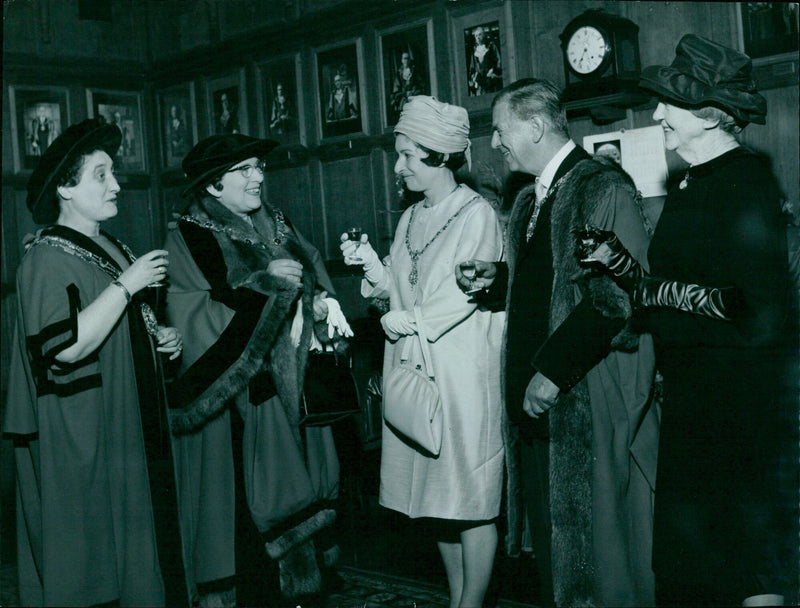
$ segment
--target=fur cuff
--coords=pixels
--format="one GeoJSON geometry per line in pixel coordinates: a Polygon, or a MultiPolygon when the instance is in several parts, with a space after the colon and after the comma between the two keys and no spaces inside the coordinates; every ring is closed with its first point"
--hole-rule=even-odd
{"type": "Polygon", "coordinates": [[[331,509],[326,509],[317,512],[311,517],[303,521],[296,526],[286,531],[277,538],[264,544],[268,555],[272,559],[280,559],[287,555],[292,549],[309,540],[315,534],[327,526],[332,525],[336,518],[336,512],[331,509]]]}
{"type": "Polygon", "coordinates": [[[244,351],[236,361],[227,369],[225,373],[206,389],[203,394],[181,411],[173,413],[171,417],[172,432],[177,436],[197,431],[210,420],[222,412],[228,405],[229,400],[246,388],[251,379],[263,368],[264,357],[273,344],[293,302],[297,292],[296,288],[292,291],[274,291],[263,310],[257,326],[244,351]]]}
{"type": "Polygon", "coordinates": [[[299,596],[316,593],[322,589],[322,579],[316,558],[316,553],[313,541],[307,541],[293,549],[279,561],[279,573],[281,594],[286,598],[295,598],[299,596]]]}

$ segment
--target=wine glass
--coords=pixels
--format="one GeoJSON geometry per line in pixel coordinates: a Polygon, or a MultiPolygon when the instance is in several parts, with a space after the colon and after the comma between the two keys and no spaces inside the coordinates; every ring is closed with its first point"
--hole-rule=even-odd
{"type": "MultiPolygon", "coordinates": [[[[147,285],[148,288],[154,288],[163,287],[167,284],[166,283],[162,281],[156,281],[147,285]]],[[[157,260],[166,259],[166,256],[162,255],[160,255],[152,259],[157,260]]]]}
{"type": "MultiPolygon", "coordinates": [[[[477,277],[477,271],[476,266],[473,260],[462,262],[459,266],[461,272],[471,283],[474,282],[477,277]]],[[[466,291],[465,293],[470,294],[481,290],[480,286],[466,291]]]]}
{"type": "Polygon", "coordinates": [[[347,229],[348,239],[356,242],[356,247],[350,259],[354,261],[363,261],[357,254],[361,242],[362,228],[357,226],[354,226],[347,229]]]}

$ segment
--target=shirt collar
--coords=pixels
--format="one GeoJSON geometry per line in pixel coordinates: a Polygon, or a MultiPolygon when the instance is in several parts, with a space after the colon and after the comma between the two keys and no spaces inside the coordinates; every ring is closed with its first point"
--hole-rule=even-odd
{"type": "Polygon", "coordinates": [[[552,185],[553,179],[559,167],[564,160],[577,145],[572,140],[568,140],[551,159],[546,166],[539,177],[539,181],[544,187],[546,192],[550,187],[552,185]]]}

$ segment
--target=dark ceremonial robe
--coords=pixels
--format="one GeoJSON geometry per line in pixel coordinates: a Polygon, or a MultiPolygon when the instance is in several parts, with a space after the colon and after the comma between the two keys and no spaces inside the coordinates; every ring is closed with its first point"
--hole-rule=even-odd
{"type": "MultiPolygon", "coordinates": [[[[71,253],[51,243],[35,242],[25,253],[17,273],[17,319],[3,432],[14,440],[17,471],[18,505],[18,559],[21,605],[73,606],[97,604],[119,599],[121,606],[155,606],[164,604],[164,587],[160,571],[143,430],[143,417],[148,436],[159,432],[159,408],[163,403],[160,370],[135,297],[100,349],[74,364],[57,363],[55,356],[77,340],[77,314],[107,288],[113,277],[87,257],[71,253]]],[[[42,230],[40,237],[57,237],[67,249],[76,244],[119,272],[117,263],[88,237],[68,228],[56,226],[42,230]]],[[[147,445],[162,463],[170,461],[167,441],[161,454],[153,443],[147,445]]],[[[109,236],[129,263],[133,260],[129,251],[109,236]]],[[[174,521],[176,513],[164,513],[174,521]]]]}
{"type": "Polygon", "coordinates": [[[535,199],[533,183],[519,192],[512,209],[508,232],[508,262],[498,264],[498,277],[487,294],[487,302],[506,301],[507,319],[504,372],[506,406],[511,424],[509,436],[509,550],[517,550],[519,487],[549,487],[549,509],[552,519],[551,539],[534,539],[534,549],[540,562],[543,552],[551,552],[554,599],[558,605],[647,605],[653,602],[653,582],[649,564],[657,429],[657,414],[649,407],[653,367],[652,345],[648,336],[639,337],[622,330],[631,311],[626,295],[608,278],[579,268],[575,252],[575,231],[588,222],[614,231],[644,265],[648,238],[632,180],[617,167],[591,159],[585,151],[575,147],[559,166],[541,209],[530,242],[525,238],[535,199]],[[551,411],[537,419],[529,418],[522,409],[526,386],[537,371],[553,381],[562,391],[551,411]],[[549,442],[549,465],[542,470],[518,470],[518,442],[549,442]]]}
{"type": "Polygon", "coordinates": [[[781,194],[767,164],[750,152],[740,147],[688,170],[684,188],[671,187],[648,253],[653,276],[716,287],[736,286],[742,290],[748,311],[739,322],[722,322],[668,308],[643,309],[642,325],[654,335],[658,367],[665,379],[655,512],[653,567],[667,594],[681,601],[739,604],[748,595],[784,590],[787,605],[797,601],[798,410],[797,395],[797,319],[789,317],[790,285],[788,270],[785,221],[780,216],[781,194]]]}
{"type": "Polygon", "coordinates": [[[266,552],[274,559],[281,559],[296,539],[309,536],[331,522],[335,512],[315,507],[316,501],[335,498],[338,481],[338,465],[329,428],[301,429],[299,425],[300,400],[313,324],[312,302],[316,286],[334,293],[318,252],[293,229],[279,210],[267,204],[252,215],[254,228],[210,197],[194,203],[168,235],[165,246],[170,253],[170,285],[167,306],[168,319],[185,334],[181,372],[171,389],[173,443],[176,454],[181,525],[188,582],[193,598],[200,594],[197,585],[231,577],[237,572],[235,538],[235,464],[231,449],[240,440],[247,507],[255,525],[267,542],[266,552]],[[303,263],[303,290],[265,273],[270,260],[293,258],[303,263]],[[299,347],[293,345],[289,333],[299,302],[303,321],[299,347]],[[232,439],[231,415],[241,416],[244,428],[242,440],[232,439]]]}

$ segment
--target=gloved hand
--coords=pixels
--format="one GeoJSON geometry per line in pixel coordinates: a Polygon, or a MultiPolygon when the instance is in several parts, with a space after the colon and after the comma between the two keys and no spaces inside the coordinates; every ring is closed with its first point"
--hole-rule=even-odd
{"type": "Polygon", "coordinates": [[[327,305],[328,312],[326,321],[328,326],[328,337],[332,339],[337,331],[342,337],[352,337],[354,334],[345,317],[337,300],[330,298],[322,298],[327,305]]]}
{"type": "Polygon", "coordinates": [[[350,240],[346,233],[343,233],[340,238],[341,242],[340,246],[344,259],[345,265],[362,265],[364,269],[366,279],[372,284],[376,284],[383,278],[385,270],[377,254],[369,242],[367,234],[362,234],[361,239],[359,243],[350,240]]]}
{"type": "Polygon", "coordinates": [[[742,316],[746,307],[743,295],[740,289],[736,287],[715,288],[677,281],[669,281],[649,276],[644,276],[637,281],[631,297],[633,304],[644,307],[668,307],[722,321],[732,321],[742,316]]]}
{"type": "Polygon", "coordinates": [[[641,266],[622,244],[615,233],[611,231],[602,230],[593,226],[586,225],[584,229],[577,232],[578,243],[577,252],[581,265],[598,265],[615,278],[628,280],[620,283],[622,287],[630,290],[636,280],[644,276],[645,272],[641,266]]]}
{"type": "Polygon", "coordinates": [[[386,334],[390,339],[395,340],[404,335],[414,335],[417,331],[416,326],[416,322],[413,316],[409,311],[396,310],[389,312],[382,316],[380,321],[383,329],[386,334]]]}
{"type": "Polygon", "coordinates": [[[625,248],[613,232],[602,230],[588,225],[577,233],[578,242],[577,253],[581,264],[595,264],[600,266],[624,289],[630,294],[632,303],[640,307],[668,307],[717,320],[732,321],[743,313],[745,306],[743,295],[740,289],[735,287],[715,288],[677,281],[670,281],[650,276],[625,248]]]}

